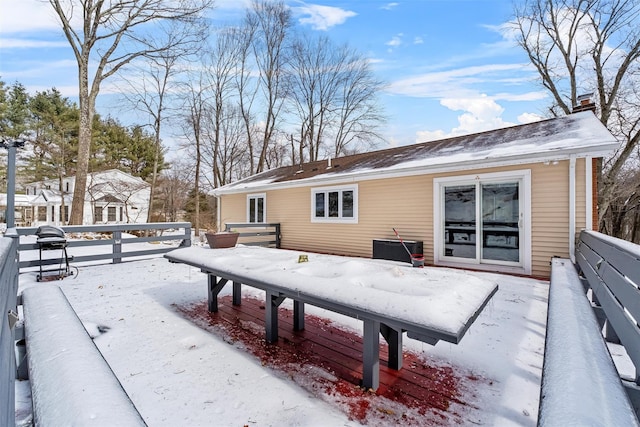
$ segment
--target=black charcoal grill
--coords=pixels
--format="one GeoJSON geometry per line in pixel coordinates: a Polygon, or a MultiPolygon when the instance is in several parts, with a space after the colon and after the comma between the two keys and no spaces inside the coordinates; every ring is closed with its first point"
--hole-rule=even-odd
{"type": "Polygon", "coordinates": [[[36,243],[39,249],[40,259],[40,273],[37,277],[37,281],[42,281],[45,277],[45,273],[47,273],[46,278],[55,280],[62,279],[72,274],[70,270],[69,259],[67,252],[67,242],[64,230],[58,227],[50,225],[41,225],[34,234],[38,237],[36,243]],[[43,270],[43,264],[42,251],[61,250],[62,254],[61,261],[58,268],[43,270]]]}

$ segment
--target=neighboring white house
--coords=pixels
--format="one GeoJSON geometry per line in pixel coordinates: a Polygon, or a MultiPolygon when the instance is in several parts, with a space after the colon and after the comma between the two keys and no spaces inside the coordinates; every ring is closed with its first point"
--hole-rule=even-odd
{"type": "MultiPolygon", "coordinates": [[[[141,223],[146,222],[150,195],[150,185],[140,178],[133,176],[121,171],[113,169],[107,171],[91,173],[87,178],[87,188],[85,200],[83,224],[132,223],[141,223]]],[[[16,211],[31,211],[27,213],[20,213],[23,220],[19,221],[16,214],[16,226],[38,226],[43,224],[64,225],[68,223],[72,203],[72,199],[75,183],[75,177],[65,177],[62,181],[62,189],[58,179],[53,179],[30,183],[25,185],[26,195],[16,195],[16,211]],[[18,199],[22,201],[18,206],[18,199]]],[[[1,195],[0,204],[6,209],[6,195],[1,195]]]]}
{"type": "MultiPolygon", "coordinates": [[[[33,206],[32,202],[36,196],[31,196],[23,194],[16,194],[14,199],[15,213],[14,217],[16,226],[29,226],[33,221],[33,206]]],[[[7,195],[3,193],[0,193],[0,223],[6,223],[6,217],[7,195]]]]}

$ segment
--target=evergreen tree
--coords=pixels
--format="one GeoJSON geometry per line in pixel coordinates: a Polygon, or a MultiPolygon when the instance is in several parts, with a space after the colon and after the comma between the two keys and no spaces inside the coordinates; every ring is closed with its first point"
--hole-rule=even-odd
{"type": "Polygon", "coordinates": [[[4,86],[4,82],[1,82],[0,95],[0,103],[3,105],[0,108],[0,137],[5,138],[19,138],[24,137],[28,127],[29,107],[28,108],[29,96],[23,85],[17,82],[8,88],[8,91],[4,86]]]}
{"type": "Polygon", "coordinates": [[[77,157],[79,112],[77,106],[61,95],[56,88],[42,92],[38,92],[30,99],[29,106],[31,114],[30,127],[33,136],[31,140],[33,148],[33,154],[27,162],[27,171],[31,177],[31,181],[36,181],[48,178],[58,177],[60,179],[75,174],[75,161],[77,157]]]}
{"type": "MultiPolygon", "coordinates": [[[[121,125],[116,119],[110,118],[103,120],[97,117],[94,123],[94,130],[92,154],[90,165],[90,170],[118,169],[146,180],[152,174],[155,157],[155,138],[138,125],[128,128],[121,125]]],[[[159,171],[165,168],[163,153],[160,152],[159,171]]]]}

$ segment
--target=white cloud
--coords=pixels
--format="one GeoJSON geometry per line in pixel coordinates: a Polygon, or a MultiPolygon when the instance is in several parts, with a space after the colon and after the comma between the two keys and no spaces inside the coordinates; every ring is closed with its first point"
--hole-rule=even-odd
{"type": "Polygon", "coordinates": [[[387,4],[380,7],[380,9],[389,10],[390,10],[398,6],[400,4],[396,2],[390,2],[392,3],[387,3],[387,4]]]}
{"type": "Polygon", "coordinates": [[[462,98],[442,99],[440,103],[451,110],[456,111],[467,111],[475,116],[484,120],[491,119],[501,115],[504,111],[504,109],[492,99],[483,94],[480,98],[462,98]]]}
{"type": "Polygon", "coordinates": [[[305,4],[302,6],[293,7],[292,10],[296,13],[303,16],[299,20],[300,23],[304,25],[309,25],[316,30],[327,30],[334,26],[342,24],[348,19],[357,15],[355,12],[335,7],[311,4],[305,4]]]}
{"type": "Polygon", "coordinates": [[[429,72],[403,78],[391,83],[387,91],[394,94],[416,97],[435,98],[460,98],[478,96],[478,91],[473,89],[473,85],[484,84],[493,84],[500,75],[513,76],[514,72],[523,70],[523,64],[486,64],[488,65],[473,66],[441,71],[429,72]]]}
{"type": "Polygon", "coordinates": [[[437,130],[435,131],[420,131],[416,132],[416,138],[415,142],[418,143],[422,142],[433,141],[447,138],[447,134],[442,130],[437,130]]]}
{"type": "Polygon", "coordinates": [[[52,7],[48,2],[44,2],[37,0],[2,0],[2,12],[0,15],[0,26],[3,34],[28,33],[44,30],[59,30],[60,26],[52,7]]]}
{"type": "Polygon", "coordinates": [[[483,95],[473,98],[447,98],[440,101],[441,105],[453,111],[464,111],[458,118],[458,126],[454,128],[448,133],[442,130],[428,131],[417,131],[416,138],[418,142],[428,140],[438,139],[480,132],[514,125],[514,123],[504,121],[501,116],[505,109],[491,98],[483,94],[483,95]]]}
{"type": "Polygon", "coordinates": [[[538,115],[538,114],[525,112],[525,113],[520,114],[517,118],[519,123],[523,124],[530,123],[542,120],[543,118],[542,116],[538,115]]]}
{"type": "Polygon", "coordinates": [[[402,40],[403,34],[401,33],[397,34],[399,35],[393,36],[391,40],[385,43],[385,45],[392,47],[397,47],[401,45],[402,44],[402,40]]]}
{"type": "MultiPolygon", "coordinates": [[[[492,97],[482,94],[481,96],[473,98],[447,98],[440,101],[441,105],[453,111],[463,111],[463,114],[458,116],[458,126],[453,128],[449,132],[442,130],[426,130],[416,132],[416,142],[422,142],[475,133],[516,125],[516,124],[505,120],[501,117],[505,109],[495,101],[492,97]]],[[[523,113],[517,117],[519,124],[529,123],[541,120],[542,117],[533,113],[523,113]]]]}
{"type": "Polygon", "coordinates": [[[414,39],[413,44],[423,44],[424,42],[423,38],[419,36],[415,36],[414,39]]]}
{"type": "Polygon", "coordinates": [[[35,40],[30,39],[10,38],[0,38],[0,45],[3,49],[16,48],[57,48],[59,47],[64,48],[68,48],[69,44],[66,40],[64,41],[35,40]]]}

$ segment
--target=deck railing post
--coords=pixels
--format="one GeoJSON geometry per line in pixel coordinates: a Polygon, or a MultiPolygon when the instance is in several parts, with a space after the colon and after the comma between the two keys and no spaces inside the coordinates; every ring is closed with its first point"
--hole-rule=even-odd
{"type": "Polygon", "coordinates": [[[184,233],[185,235],[179,246],[182,247],[190,247],[191,245],[191,236],[192,230],[190,226],[186,226],[184,229],[184,233]]]}
{"type": "Polygon", "coordinates": [[[114,256],[113,259],[113,263],[120,263],[122,259],[122,258],[116,255],[119,254],[122,252],[122,238],[121,231],[117,230],[113,232],[113,252],[114,256]]]}

